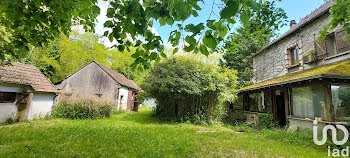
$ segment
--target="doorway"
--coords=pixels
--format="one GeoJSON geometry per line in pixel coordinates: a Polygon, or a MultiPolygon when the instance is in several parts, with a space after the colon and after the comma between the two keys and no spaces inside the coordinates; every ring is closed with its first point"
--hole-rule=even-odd
{"type": "Polygon", "coordinates": [[[287,121],[285,111],[285,96],[284,92],[280,90],[276,90],[274,94],[274,108],[275,106],[274,114],[274,118],[276,123],[280,126],[285,126],[287,121]]]}

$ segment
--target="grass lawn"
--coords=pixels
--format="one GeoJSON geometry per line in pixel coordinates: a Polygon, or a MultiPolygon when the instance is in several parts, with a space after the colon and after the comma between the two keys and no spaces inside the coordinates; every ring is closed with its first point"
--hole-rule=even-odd
{"type": "Polygon", "coordinates": [[[259,132],[255,133],[243,132],[236,132],[234,128],[219,126],[198,126],[180,123],[163,123],[150,118],[150,109],[143,109],[138,112],[115,114],[109,118],[97,120],[73,120],[59,119],[39,120],[0,126],[0,157],[110,157],[327,157],[327,148],[321,148],[315,145],[309,145],[295,142],[291,139],[285,140],[283,135],[278,132],[259,132]]]}

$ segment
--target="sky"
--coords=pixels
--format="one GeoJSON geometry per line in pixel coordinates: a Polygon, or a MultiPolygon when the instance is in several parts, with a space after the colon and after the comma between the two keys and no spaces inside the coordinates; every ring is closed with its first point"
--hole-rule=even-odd
{"type": "MultiPolygon", "coordinates": [[[[326,0],[283,0],[280,2],[276,2],[276,6],[284,9],[288,17],[288,21],[292,20],[296,20],[298,24],[299,20],[309,14],[323,4],[326,0]]],[[[218,19],[219,12],[220,8],[218,3],[214,5],[214,9],[212,14],[210,15],[213,2],[217,3],[217,1],[211,0],[204,0],[204,3],[198,4],[203,8],[199,13],[198,11],[199,17],[191,17],[183,23],[184,25],[192,23],[193,24],[197,24],[201,22],[205,23],[206,19],[218,19]]],[[[98,0],[98,4],[101,10],[100,14],[97,18],[98,22],[95,28],[96,33],[102,36],[105,30],[106,30],[103,26],[104,22],[107,20],[106,13],[109,4],[108,1],[98,0]]],[[[170,32],[176,29],[176,23],[172,26],[160,26],[159,23],[154,21],[154,25],[152,30],[155,34],[160,35],[165,42],[166,42],[169,37],[170,32]]],[[[104,38],[100,41],[109,47],[116,43],[111,43],[108,39],[104,38]]],[[[289,24],[278,31],[280,35],[284,33],[289,29],[289,24]]],[[[237,26],[232,27],[238,27],[237,26]]]]}

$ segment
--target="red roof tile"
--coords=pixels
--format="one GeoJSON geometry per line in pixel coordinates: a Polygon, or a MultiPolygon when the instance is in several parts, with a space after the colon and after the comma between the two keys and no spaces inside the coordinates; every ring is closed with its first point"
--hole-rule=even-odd
{"type": "Polygon", "coordinates": [[[27,85],[31,86],[35,91],[46,92],[54,92],[54,93],[58,92],[58,90],[46,76],[40,72],[40,70],[34,66],[26,64],[24,64],[16,62],[12,62],[12,67],[11,65],[5,66],[0,66],[0,81],[7,83],[11,83],[27,85]]]}

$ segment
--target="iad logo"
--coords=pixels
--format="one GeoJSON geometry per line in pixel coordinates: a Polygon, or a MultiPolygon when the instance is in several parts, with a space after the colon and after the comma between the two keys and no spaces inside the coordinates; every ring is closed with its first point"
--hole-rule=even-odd
{"type": "Polygon", "coordinates": [[[342,145],[346,143],[348,139],[349,135],[349,133],[347,129],[344,126],[340,125],[327,125],[323,128],[322,135],[322,139],[320,142],[318,139],[317,125],[318,121],[316,120],[314,120],[313,123],[314,124],[313,129],[313,138],[314,142],[318,145],[324,145],[327,140],[327,131],[330,130],[331,130],[332,134],[332,142],[337,145],[342,145]],[[337,131],[336,127],[337,128],[343,131],[344,135],[344,138],[340,141],[337,140],[337,131]]]}

